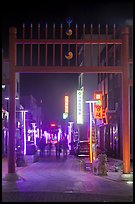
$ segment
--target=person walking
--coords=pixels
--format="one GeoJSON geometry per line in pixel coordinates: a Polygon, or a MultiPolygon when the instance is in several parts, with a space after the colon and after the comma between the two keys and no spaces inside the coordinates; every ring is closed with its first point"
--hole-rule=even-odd
{"type": "Polygon", "coordinates": [[[45,138],[43,135],[42,137],[39,141],[39,145],[40,153],[40,157],[43,157],[45,153],[45,147],[46,143],[45,138]]]}
{"type": "Polygon", "coordinates": [[[48,156],[51,156],[52,145],[51,140],[50,139],[48,143],[47,147],[48,145],[47,152],[48,156]]]}
{"type": "Polygon", "coordinates": [[[61,145],[59,141],[55,144],[56,150],[56,158],[59,159],[60,159],[61,147],[61,145]]]}
{"type": "Polygon", "coordinates": [[[63,154],[63,158],[66,159],[67,159],[67,152],[68,146],[68,142],[66,137],[63,137],[62,140],[62,144],[63,154]]]}

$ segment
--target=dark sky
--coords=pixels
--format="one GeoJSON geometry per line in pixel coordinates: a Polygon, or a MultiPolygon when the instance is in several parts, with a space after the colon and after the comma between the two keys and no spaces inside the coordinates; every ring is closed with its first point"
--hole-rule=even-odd
{"type": "Polygon", "coordinates": [[[120,25],[124,23],[126,19],[133,18],[133,1],[129,0],[117,0],[111,1],[107,0],[102,1],[98,0],[86,0],[80,1],[74,0],[70,1],[58,0],[46,0],[44,1],[20,1],[16,4],[12,1],[6,2],[2,2],[3,6],[1,10],[2,16],[2,39],[7,39],[2,41],[2,46],[4,50],[5,55],[8,55],[7,49],[8,45],[8,34],[9,26],[16,26],[21,27],[23,23],[30,25],[31,22],[37,24],[39,23],[44,24],[46,23],[51,24],[55,23],[57,25],[64,24],[66,23],[66,19],[69,15],[72,19],[72,24],[81,24],[85,23],[86,25],[95,24],[116,24],[120,25]]]}
{"type": "Polygon", "coordinates": [[[42,99],[43,106],[44,118],[46,122],[50,121],[51,122],[60,122],[62,118],[62,114],[64,111],[64,96],[67,95],[71,96],[73,99],[73,95],[76,94],[77,87],[78,83],[77,84],[78,80],[77,74],[66,74],[62,73],[60,74],[56,74],[50,73],[52,74],[48,74],[42,73],[44,74],[23,74],[23,76],[21,76],[21,94],[24,95],[28,95],[32,94],[38,101],[38,102],[42,99]]]}
{"type": "MultiPolygon", "coordinates": [[[[57,25],[66,24],[66,19],[69,15],[72,18],[73,24],[81,24],[85,23],[86,25],[95,24],[115,24],[122,25],[126,19],[130,19],[133,18],[133,1],[99,1],[95,0],[71,1],[48,1],[32,1],[28,4],[29,1],[20,1],[15,4],[11,1],[3,3],[3,6],[1,10],[2,16],[2,40],[3,56],[8,57],[8,32],[10,26],[22,26],[23,23],[30,25],[30,23],[36,24],[40,23],[44,25],[47,23],[51,24],[55,23],[57,25]]],[[[77,74],[26,74],[21,77],[21,93],[24,95],[31,94],[39,100],[42,98],[44,100],[44,104],[48,106],[53,107],[52,102],[53,100],[58,106],[59,104],[60,108],[56,108],[61,110],[62,102],[61,103],[62,97],[66,92],[73,92],[77,87],[77,74]],[[51,94],[46,95],[48,88],[51,94]],[[60,100],[58,101],[58,97],[60,100]]],[[[56,118],[60,111],[53,110],[54,108],[51,108],[51,110],[56,116],[56,118]]],[[[48,110],[46,113],[49,114],[48,110]]]]}

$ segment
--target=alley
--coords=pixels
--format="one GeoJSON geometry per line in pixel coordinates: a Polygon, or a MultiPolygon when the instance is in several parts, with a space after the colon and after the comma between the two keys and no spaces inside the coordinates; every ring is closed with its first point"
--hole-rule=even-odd
{"type": "MultiPolygon", "coordinates": [[[[38,193],[43,195],[39,198],[45,201],[46,198],[52,200],[56,194],[59,194],[63,202],[65,201],[61,197],[64,194],[63,198],[66,199],[67,195],[75,197],[78,201],[77,194],[79,198],[82,194],[82,199],[85,200],[90,199],[90,197],[96,201],[102,200],[107,201],[107,200],[122,201],[127,201],[131,202],[133,198],[133,185],[130,185],[123,181],[117,180],[119,179],[113,180],[109,179],[110,175],[110,172],[108,172],[108,176],[97,176],[93,175],[91,171],[86,171],[80,159],[73,156],[69,155],[67,159],[60,158],[59,160],[54,157],[56,156],[51,156],[50,159],[46,157],[38,162],[37,162],[25,167],[18,167],[16,171],[18,175],[23,179],[15,182],[3,181],[2,183],[3,199],[8,201],[10,200],[14,201],[19,199],[21,195],[25,192],[25,197],[21,196],[26,201],[32,200],[37,201],[33,196],[37,195],[38,193]],[[46,195],[50,195],[50,198],[44,197],[46,195]]],[[[115,172],[116,176],[114,177],[119,177],[121,173],[115,172]]],[[[4,169],[3,174],[4,176],[4,169]]]]}

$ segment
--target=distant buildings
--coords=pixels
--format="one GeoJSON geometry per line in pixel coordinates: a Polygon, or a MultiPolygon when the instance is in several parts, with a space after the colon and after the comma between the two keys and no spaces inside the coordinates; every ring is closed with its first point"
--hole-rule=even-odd
{"type": "MultiPolygon", "coordinates": [[[[28,111],[26,119],[26,127],[32,129],[32,122],[34,122],[35,123],[37,128],[42,129],[42,123],[43,117],[41,108],[42,106],[42,104],[37,104],[37,102],[35,98],[32,97],[34,96],[21,96],[20,93],[20,73],[16,73],[16,141],[19,137],[21,139],[22,132],[23,126],[23,122],[24,118],[22,116],[22,111],[26,110],[28,111]]],[[[9,101],[10,100],[9,89],[10,84],[9,83],[9,59],[6,59],[2,58],[2,154],[3,156],[7,156],[8,146],[9,126],[9,116],[10,112],[9,101]]]]}
{"type": "MultiPolygon", "coordinates": [[[[10,110],[9,103],[10,98],[9,91],[9,60],[4,58],[3,59],[3,54],[2,57],[2,155],[5,156],[7,155],[8,138],[9,132],[8,128],[9,120],[9,114],[10,110]]],[[[20,80],[18,72],[16,75],[16,110],[19,110],[20,106],[20,80]]]]}

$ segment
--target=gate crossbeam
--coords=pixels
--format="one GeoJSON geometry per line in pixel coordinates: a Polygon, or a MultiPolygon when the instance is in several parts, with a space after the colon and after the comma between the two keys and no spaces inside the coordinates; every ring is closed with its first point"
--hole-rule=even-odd
{"type": "Polygon", "coordinates": [[[70,73],[84,73],[82,72],[89,73],[122,73],[122,66],[15,66],[15,72],[26,73],[70,73]]]}
{"type": "Polygon", "coordinates": [[[54,44],[52,45],[57,44],[76,44],[74,45],[79,44],[114,44],[112,45],[117,44],[122,44],[122,40],[120,39],[89,39],[91,40],[85,39],[58,39],[59,40],[55,39],[46,39],[48,40],[44,39],[17,39],[16,42],[16,44],[37,44],[35,45],[40,44],[54,44]]]}

